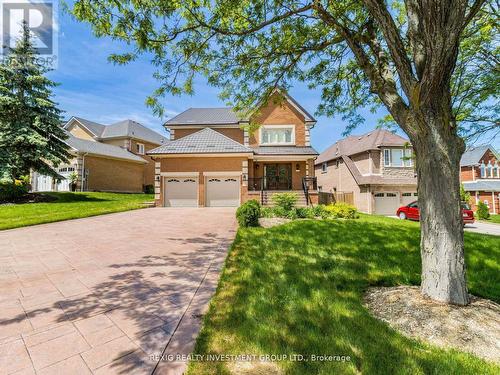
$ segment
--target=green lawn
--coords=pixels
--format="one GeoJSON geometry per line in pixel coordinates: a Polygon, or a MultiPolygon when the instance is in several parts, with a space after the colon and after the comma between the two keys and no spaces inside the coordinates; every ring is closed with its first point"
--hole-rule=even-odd
{"type": "Polygon", "coordinates": [[[137,209],[145,206],[142,203],[153,200],[153,195],[137,194],[99,193],[92,192],[78,193],[71,193],[45,193],[58,198],[54,201],[45,203],[31,203],[12,205],[6,205],[0,206],[0,230],[71,219],[87,217],[109,213],[137,209]]]}
{"type": "MultiPolygon", "coordinates": [[[[269,229],[258,228],[240,229],[228,256],[216,294],[204,319],[204,325],[195,348],[195,354],[296,354],[309,355],[316,354],[347,355],[351,357],[351,362],[278,362],[283,374],[490,374],[499,373],[499,367],[468,354],[451,350],[445,350],[406,338],[371,316],[362,304],[362,297],[368,286],[418,285],[420,281],[419,234],[418,223],[400,221],[388,218],[362,215],[360,219],[352,221],[298,221],[269,229]]],[[[465,233],[469,288],[471,293],[500,302],[500,237],[465,233]]],[[[233,365],[228,362],[190,362],[189,374],[229,374],[233,365]]],[[[265,374],[271,371],[250,370],[238,374],[265,374]]]]}
{"type": "Polygon", "coordinates": [[[491,214],[489,219],[488,220],[484,220],[485,222],[494,223],[500,224],[500,214],[491,214]]]}

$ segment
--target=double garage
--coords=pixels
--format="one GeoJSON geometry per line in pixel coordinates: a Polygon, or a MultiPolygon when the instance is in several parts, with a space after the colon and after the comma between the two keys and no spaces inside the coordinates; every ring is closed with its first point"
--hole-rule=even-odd
{"type": "Polygon", "coordinates": [[[200,206],[213,207],[236,207],[240,205],[241,178],[241,174],[214,174],[210,173],[210,175],[203,174],[189,175],[171,175],[163,177],[163,188],[164,206],[169,207],[196,207],[200,206]]]}
{"type": "Polygon", "coordinates": [[[383,215],[390,216],[395,215],[398,208],[405,205],[417,200],[418,197],[416,192],[385,191],[379,191],[374,193],[374,199],[375,207],[374,213],[379,215],[383,215]]]}

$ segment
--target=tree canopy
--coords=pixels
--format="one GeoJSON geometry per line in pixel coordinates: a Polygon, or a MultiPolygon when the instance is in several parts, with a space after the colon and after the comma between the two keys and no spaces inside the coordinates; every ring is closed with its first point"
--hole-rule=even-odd
{"type": "Polygon", "coordinates": [[[53,167],[63,162],[67,162],[70,155],[68,151],[69,146],[63,141],[68,137],[62,127],[61,112],[51,98],[52,94],[52,89],[56,84],[43,75],[48,71],[45,67],[38,62],[36,52],[31,41],[28,27],[25,23],[23,36],[0,65],[0,178],[14,179],[27,174],[32,170],[48,175],[60,177],[53,167]]]}
{"type": "MultiPolygon", "coordinates": [[[[128,53],[111,55],[113,61],[124,64],[146,53],[157,68],[155,75],[161,85],[147,101],[159,115],[163,113],[162,98],[165,94],[193,93],[193,80],[198,73],[206,76],[209,83],[220,88],[222,98],[231,100],[239,110],[247,110],[266,99],[276,86],[287,88],[295,81],[301,81],[322,92],[322,100],[317,113],[329,116],[340,113],[349,123],[349,130],[363,120],[357,110],[361,107],[376,107],[384,103],[390,113],[389,120],[400,116],[406,106],[425,104],[450,79],[452,84],[453,120],[461,124],[461,135],[479,134],[499,127],[498,104],[499,63],[498,2],[490,0],[436,2],[411,0],[402,1],[364,0],[330,1],[277,1],[223,0],[215,1],[183,0],[179,1],[77,0],[72,13],[80,20],[90,22],[97,36],[107,35],[131,44],[128,53]],[[432,29],[433,14],[438,14],[437,7],[446,7],[453,18],[460,19],[458,23],[443,22],[440,30],[432,29]],[[446,40],[434,40],[443,47],[439,55],[423,36],[433,34],[447,35],[446,40]],[[443,65],[454,64],[458,52],[458,63],[452,77],[441,75],[443,65]]],[[[395,121],[401,126],[404,121],[400,118],[395,121]]]]}

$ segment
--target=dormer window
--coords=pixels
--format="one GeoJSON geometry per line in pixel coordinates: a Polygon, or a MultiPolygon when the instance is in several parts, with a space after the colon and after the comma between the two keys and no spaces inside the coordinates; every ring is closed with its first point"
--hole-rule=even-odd
{"type": "Polygon", "coordinates": [[[136,143],[136,153],[140,155],[144,155],[145,153],[145,151],[144,144],[140,143],[136,143]]]}
{"type": "Polygon", "coordinates": [[[273,125],[271,126],[261,126],[260,131],[260,145],[295,145],[295,127],[292,125],[273,125]]]}

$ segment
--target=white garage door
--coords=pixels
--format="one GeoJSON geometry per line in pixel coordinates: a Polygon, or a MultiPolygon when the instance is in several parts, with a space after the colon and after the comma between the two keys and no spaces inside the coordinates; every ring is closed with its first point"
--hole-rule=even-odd
{"type": "Polygon", "coordinates": [[[211,177],[206,179],[206,207],[237,207],[240,203],[240,184],[239,177],[211,177]]]}
{"type": "Polygon", "coordinates": [[[36,191],[44,192],[47,191],[52,191],[52,178],[51,176],[41,175],[37,174],[36,179],[36,191]]]}
{"type": "Polygon", "coordinates": [[[375,195],[375,213],[381,215],[396,215],[397,209],[401,206],[399,197],[399,193],[395,192],[376,192],[375,195]]]}
{"type": "Polygon", "coordinates": [[[198,207],[198,179],[193,177],[166,177],[164,180],[164,206],[169,207],[198,207]]]}
{"type": "Polygon", "coordinates": [[[407,205],[419,199],[416,192],[405,192],[403,193],[402,194],[402,205],[407,205]]]}

